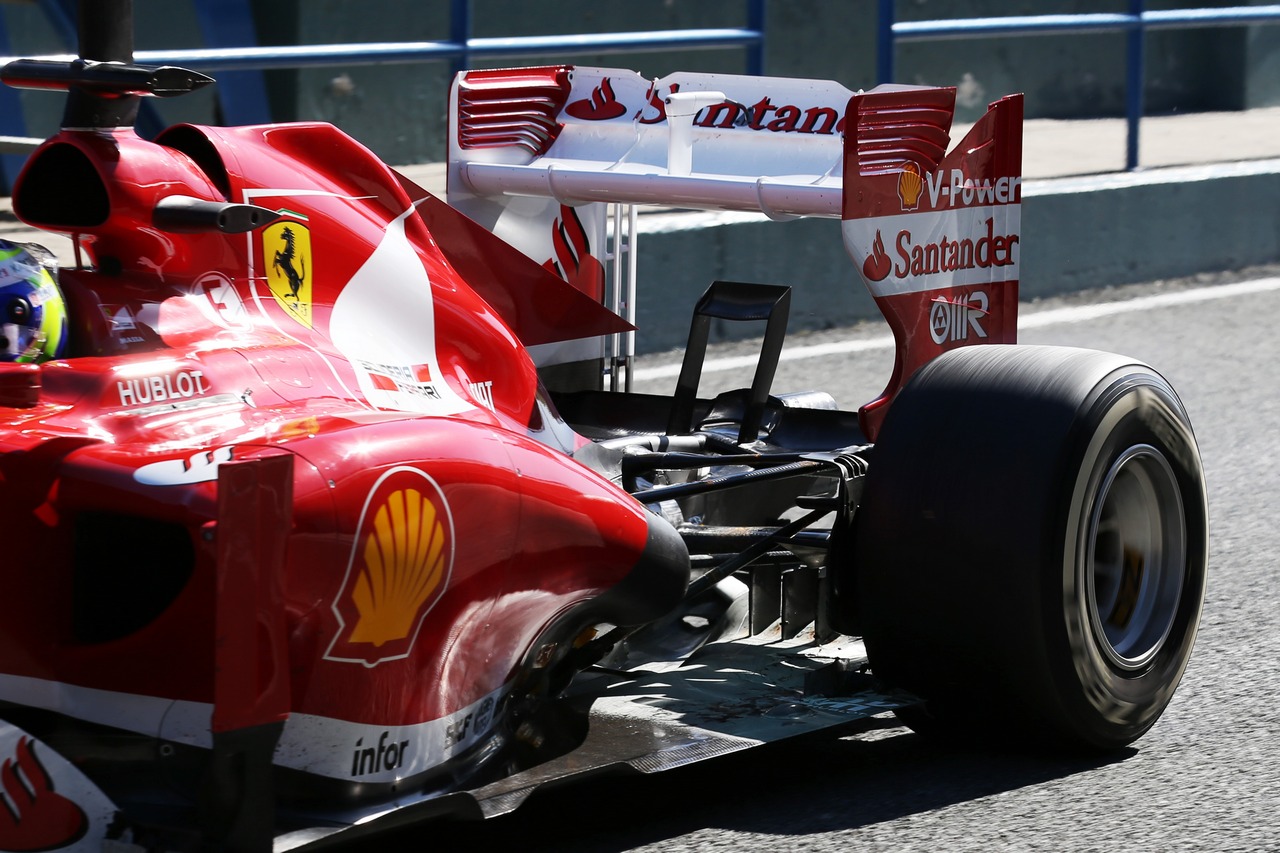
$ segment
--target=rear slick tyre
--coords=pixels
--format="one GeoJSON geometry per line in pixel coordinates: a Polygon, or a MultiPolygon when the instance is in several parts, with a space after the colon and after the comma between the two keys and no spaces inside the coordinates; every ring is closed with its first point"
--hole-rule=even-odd
{"type": "Polygon", "coordinates": [[[1146,732],[1166,708],[1186,666],[1196,637],[1207,571],[1208,523],[1204,477],[1195,438],[1180,400],[1166,381],[1146,365],[1113,354],[1053,347],[982,346],[950,351],[919,370],[893,403],[873,452],[864,496],[855,518],[853,572],[859,616],[873,672],[888,684],[914,693],[926,702],[903,717],[914,728],[1000,740],[1028,737],[1049,744],[1106,748],[1126,746],[1146,732]]]}

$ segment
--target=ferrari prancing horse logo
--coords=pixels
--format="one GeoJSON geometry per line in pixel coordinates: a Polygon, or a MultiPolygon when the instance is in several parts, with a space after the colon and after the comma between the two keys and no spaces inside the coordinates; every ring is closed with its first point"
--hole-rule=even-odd
{"type": "Polygon", "coordinates": [[[294,319],[308,328],[312,328],[311,246],[309,229],[298,221],[286,220],[269,225],[262,232],[263,257],[268,286],[277,303],[294,319]]]}

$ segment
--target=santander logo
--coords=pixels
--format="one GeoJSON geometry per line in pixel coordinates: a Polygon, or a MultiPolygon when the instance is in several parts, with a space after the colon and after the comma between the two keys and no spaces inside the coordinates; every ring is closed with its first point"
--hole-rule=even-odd
{"type": "MultiPolygon", "coordinates": [[[[705,107],[696,114],[693,125],[703,128],[827,136],[836,136],[844,132],[844,106],[821,103],[800,104],[774,101],[775,95],[751,91],[741,102],[732,98],[705,107]]],[[[615,91],[612,78],[604,77],[592,89],[590,95],[570,102],[563,110],[568,116],[585,121],[606,121],[625,116],[629,111],[615,91]]],[[[663,90],[670,94],[680,91],[680,83],[672,83],[667,86],[651,86],[633,117],[641,125],[661,124],[667,120],[663,90]]]]}
{"type": "Polygon", "coordinates": [[[993,276],[1016,279],[1020,249],[1017,217],[1002,216],[999,208],[985,207],[884,217],[878,221],[846,220],[846,239],[851,250],[861,261],[859,269],[865,281],[879,294],[886,285],[894,293],[994,280],[993,276]],[[874,236],[868,245],[857,240],[858,223],[865,223],[862,234],[874,236]]]}
{"type": "Polygon", "coordinates": [[[564,110],[568,115],[582,120],[597,121],[609,120],[627,113],[627,108],[617,100],[610,78],[606,77],[594,88],[590,97],[577,100],[568,104],[564,110]]]}
{"type": "Polygon", "coordinates": [[[989,217],[982,223],[983,234],[950,238],[945,233],[937,239],[921,243],[914,242],[912,232],[904,228],[897,235],[894,248],[899,259],[894,265],[894,273],[899,278],[914,277],[966,270],[1009,266],[1016,263],[1015,251],[1019,242],[1019,234],[1002,234],[997,231],[994,217],[989,217]]]}
{"type": "Polygon", "coordinates": [[[893,265],[886,251],[880,230],[877,229],[871,252],[864,261],[862,271],[864,276],[868,281],[877,282],[884,280],[893,269],[893,265]]]}
{"type": "Polygon", "coordinates": [[[601,263],[591,254],[588,234],[575,208],[561,204],[560,209],[561,216],[554,221],[552,231],[552,242],[555,255],[541,265],[550,272],[561,277],[597,301],[603,301],[605,286],[605,270],[601,263]]]}
{"type": "Polygon", "coordinates": [[[73,801],[56,790],[54,780],[34,750],[35,743],[25,736],[19,739],[12,758],[5,758],[0,774],[9,801],[0,803],[0,849],[8,851],[45,851],[68,847],[83,838],[89,829],[89,820],[84,811],[73,801]]]}

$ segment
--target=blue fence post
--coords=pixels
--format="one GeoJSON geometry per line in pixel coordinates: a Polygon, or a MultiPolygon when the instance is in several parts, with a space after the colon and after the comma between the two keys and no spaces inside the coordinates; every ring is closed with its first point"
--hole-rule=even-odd
{"type": "MultiPolygon", "coordinates": [[[[209,48],[225,48],[257,44],[257,35],[249,0],[195,0],[194,6],[205,46],[209,48]]],[[[231,125],[268,123],[272,118],[262,71],[224,71],[217,76],[216,93],[221,107],[223,123],[231,125]]]]}
{"type": "MultiPolygon", "coordinates": [[[[27,130],[21,97],[18,91],[6,86],[0,86],[0,134],[17,138],[26,137],[27,130]]],[[[10,194],[12,187],[27,158],[27,154],[2,154],[0,158],[0,194],[10,194]]],[[[7,21],[0,15],[0,50],[6,55],[12,55],[10,41],[8,35],[7,21]]]]}
{"type": "Polygon", "coordinates": [[[889,83],[893,81],[895,71],[894,64],[895,41],[893,31],[895,15],[894,0],[879,0],[877,47],[877,83],[889,83]]]}
{"type": "Polygon", "coordinates": [[[457,44],[461,51],[453,61],[453,77],[470,66],[470,55],[468,49],[468,43],[471,37],[470,0],[453,0],[451,8],[450,33],[451,41],[457,44]]]}
{"type": "Polygon", "coordinates": [[[45,15],[46,19],[64,43],[74,47],[77,43],[77,13],[75,0],[40,0],[40,6],[45,15]]]}
{"type": "Polygon", "coordinates": [[[763,76],[765,66],[765,48],[766,0],[749,0],[748,7],[748,28],[759,34],[758,40],[753,44],[747,47],[747,74],[754,76],[763,76]]]}
{"type": "Polygon", "coordinates": [[[1127,122],[1126,171],[1133,171],[1139,167],[1139,142],[1140,124],[1144,110],[1145,81],[1144,68],[1144,56],[1145,34],[1143,17],[1144,9],[1144,0],[1130,0],[1130,13],[1137,20],[1127,34],[1126,69],[1126,114],[1127,122]]]}

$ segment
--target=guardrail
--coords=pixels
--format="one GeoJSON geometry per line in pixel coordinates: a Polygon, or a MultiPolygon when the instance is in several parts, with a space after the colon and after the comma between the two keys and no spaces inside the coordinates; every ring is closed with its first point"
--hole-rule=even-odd
{"type": "MultiPolygon", "coordinates": [[[[711,28],[496,38],[472,38],[472,0],[450,0],[450,36],[447,40],[290,46],[256,46],[250,0],[192,0],[206,49],[135,51],[135,62],[150,65],[176,65],[219,75],[218,97],[224,118],[229,124],[254,124],[272,121],[260,71],[273,69],[449,61],[456,73],[480,58],[514,58],[547,55],[561,56],[726,48],[744,48],[746,73],[757,76],[764,72],[766,0],[745,0],[747,23],[746,27],[711,28]]],[[[43,140],[28,137],[20,103],[13,91],[0,86],[0,154],[11,155],[0,158],[0,181],[7,187],[6,176],[15,175],[22,161],[12,155],[29,151],[43,140]]],[[[75,0],[38,0],[47,20],[70,50],[76,44],[75,0]]],[[[18,57],[0,20],[0,64],[18,57]]],[[[69,60],[76,57],[69,53],[31,58],[69,60]]]]}
{"type": "Polygon", "coordinates": [[[1280,5],[1245,6],[1214,8],[1187,8],[1146,12],[1143,0],[1131,0],[1129,13],[1065,14],[896,22],[894,0],[880,0],[877,46],[877,80],[888,83],[894,79],[894,48],[899,42],[988,37],[1094,32],[1124,32],[1128,34],[1126,50],[1126,117],[1127,125],[1126,170],[1138,169],[1139,130],[1144,107],[1144,33],[1152,29],[1183,29],[1280,23],[1280,5]]]}

